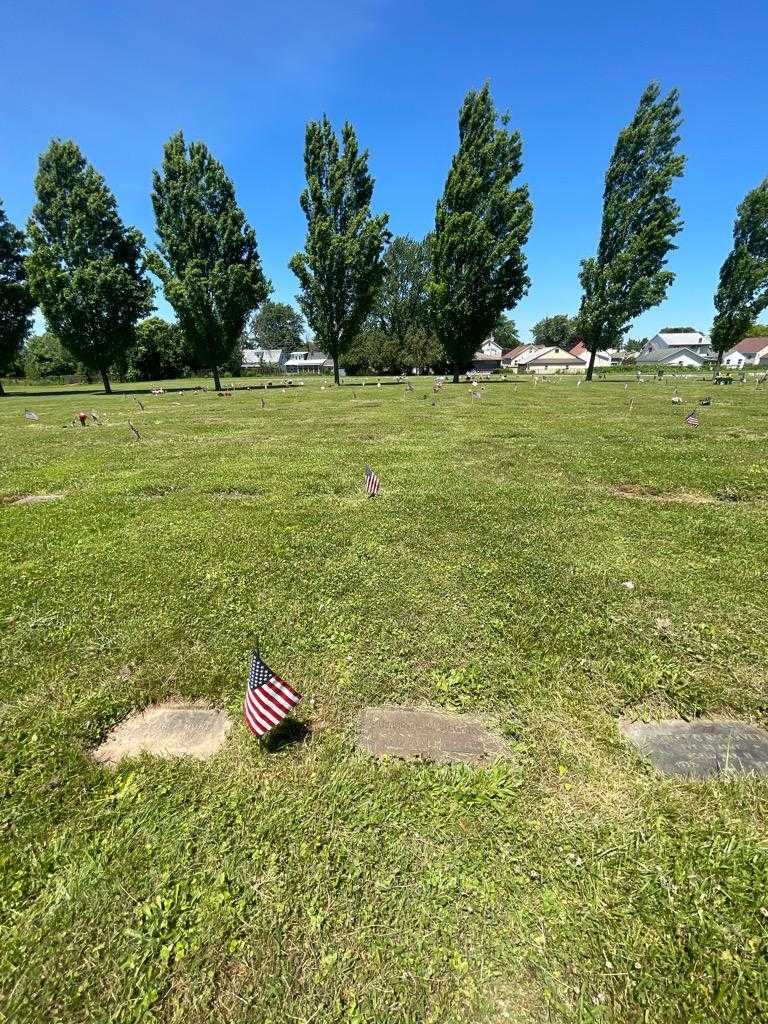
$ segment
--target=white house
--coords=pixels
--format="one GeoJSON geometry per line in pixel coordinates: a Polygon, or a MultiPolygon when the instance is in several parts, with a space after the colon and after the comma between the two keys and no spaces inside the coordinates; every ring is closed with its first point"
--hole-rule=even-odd
{"type": "Polygon", "coordinates": [[[318,374],[333,371],[333,361],[325,354],[321,352],[310,352],[306,350],[298,350],[291,352],[283,367],[287,373],[313,373],[318,374]]]}
{"type": "MultiPolygon", "coordinates": [[[[583,362],[585,371],[587,369],[590,359],[590,353],[588,349],[582,342],[578,342],[574,347],[569,350],[569,354],[579,359],[583,362]]],[[[595,353],[594,369],[603,369],[612,365],[613,360],[609,351],[599,350],[595,353]]]]}
{"type": "Polygon", "coordinates": [[[242,369],[248,369],[261,368],[280,369],[287,360],[288,356],[284,349],[244,348],[242,354],[242,369]]]}
{"type": "Polygon", "coordinates": [[[502,346],[491,337],[483,342],[480,347],[474,354],[472,358],[472,368],[476,370],[483,370],[488,371],[500,368],[502,363],[503,350],[502,346]]]}
{"type": "Polygon", "coordinates": [[[637,364],[650,363],[654,364],[701,367],[705,362],[713,359],[714,355],[709,337],[697,331],[687,332],[663,331],[651,338],[639,351],[636,358],[637,364]]]}
{"type": "Polygon", "coordinates": [[[768,364],[768,337],[750,337],[744,339],[724,354],[723,364],[733,369],[741,369],[745,366],[759,366],[768,364]]]}
{"type": "Polygon", "coordinates": [[[518,364],[519,359],[531,351],[534,346],[525,344],[521,344],[508,351],[503,353],[501,360],[501,368],[516,368],[518,364]]]}
{"type": "Polygon", "coordinates": [[[546,374],[565,373],[581,373],[585,371],[585,365],[580,358],[572,355],[567,351],[556,346],[533,346],[526,346],[527,351],[515,357],[514,363],[517,373],[546,374]]]}

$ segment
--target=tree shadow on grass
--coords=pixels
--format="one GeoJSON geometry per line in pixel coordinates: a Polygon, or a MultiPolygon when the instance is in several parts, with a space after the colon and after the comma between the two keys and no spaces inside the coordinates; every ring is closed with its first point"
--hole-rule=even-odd
{"type": "Polygon", "coordinates": [[[295,746],[308,742],[312,734],[311,726],[304,722],[288,717],[262,739],[262,746],[268,753],[276,753],[290,746],[295,746]]]}

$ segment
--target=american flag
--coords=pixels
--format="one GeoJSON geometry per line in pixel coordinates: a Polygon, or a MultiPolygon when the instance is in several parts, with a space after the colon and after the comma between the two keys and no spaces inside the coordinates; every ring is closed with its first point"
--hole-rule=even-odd
{"type": "Polygon", "coordinates": [[[694,410],[687,415],[685,419],[686,424],[691,427],[698,427],[700,424],[699,418],[697,414],[694,410]]]}
{"type": "Polygon", "coordinates": [[[380,488],[380,480],[377,474],[372,470],[370,466],[366,465],[365,468],[365,489],[368,496],[375,496],[379,494],[380,488]]]}
{"type": "Polygon", "coordinates": [[[276,675],[261,659],[258,653],[252,652],[251,663],[243,710],[246,725],[259,739],[282,721],[299,702],[303,697],[287,683],[276,675]]]}

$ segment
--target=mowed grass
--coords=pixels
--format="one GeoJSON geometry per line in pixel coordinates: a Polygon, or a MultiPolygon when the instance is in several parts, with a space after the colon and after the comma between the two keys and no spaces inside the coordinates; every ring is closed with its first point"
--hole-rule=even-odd
{"type": "Polygon", "coordinates": [[[768,1018],[768,785],[752,778],[690,783],[660,776],[620,740],[620,717],[726,715],[768,724],[768,388],[682,383],[683,406],[671,405],[671,385],[558,380],[487,385],[479,401],[463,386],[445,386],[432,407],[432,385],[333,388],[317,381],[285,391],[143,395],[144,412],[125,394],[0,399],[0,497],[62,492],[58,503],[0,507],[0,664],[2,695],[2,856],[1,1012],[11,1022],[241,1022],[315,1024],[506,1022],[753,1022],[768,1018]],[[487,769],[374,760],[354,749],[354,722],[363,706],[385,702],[432,705],[494,715],[514,750],[512,759],[487,769]],[[142,758],[111,773],[92,762],[87,751],[132,710],[168,698],[204,699],[237,719],[224,750],[210,763],[142,758]],[[262,748],[239,719],[250,648],[258,636],[267,661],[307,695],[297,714],[312,730],[301,742],[262,748]],[[366,501],[361,483],[365,461],[381,474],[382,495],[366,501]],[[714,396],[698,430],[684,426],[683,417],[706,393],[714,396]],[[78,408],[97,411],[101,426],[64,427],[78,408]]]}

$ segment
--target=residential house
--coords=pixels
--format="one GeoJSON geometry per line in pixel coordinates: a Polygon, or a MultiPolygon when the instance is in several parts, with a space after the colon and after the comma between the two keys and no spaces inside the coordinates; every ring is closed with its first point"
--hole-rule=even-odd
{"type": "Polygon", "coordinates": [[[741,369],[745,366],[753,366],[768,365],[768,337],[747,337],[725,353],[722,364],[734,369],[741,369]]]}
{"type": "Polygon", "coordinates": [[[323,352],[310,352],[306,350],[299,350],[290,353],[289,357],[284,364],[284,370],[288,373],[311,373],[318,374],[331,372],[333,368],[333,361],[323,352]]]}
{"type": "Polygon", "coordinates": [[[287,352],[282,349],[266,349],[258,347],[256,348],[244,348],[242,354],[242,369],[251,369],[260,368],[274,370],[280,370],[287,360],[288,356],[287,352]]]}
{"type": "Polygon", "coordinates": [[[563,373],[584,373],[585,365],[581,359],[556,346],[533,346],[527,346],[527,352],[515,357],[516,373],[548,374],[563,373]]]}
{"type": "Polygon", "coordinates": [[[638,364],[656,364],[670,366],[700,367],[714,358],[709,337],[697,331],[689,332],[666,331],[660,332],[648,341],[637,354],[636,360],[638,364]]]}
{"type": "MultiPolygon", "coordinates": [[[[590,356],[589,349],[585,346],[583,342],[579,342],[569,350],[569,354],[579,359],[583,362],[585,371],[589,364],[590,356]]],[[[596,370],[604,369],[612,365],[612,359],[611,355],[608,351],[598,350],[595,355],[594,368],[596,370]]]]}
{"type": "Polygon", "coordinates": [[[501,368],[516,368],[518,364],[519,359],[531,351],[534,346],[527,344],[521,344],[510,350],[503,353],[501,360],[501,368]]]}
{"type": "Polygon", "coordinates": [[[482,343],[480,347],[474,354],[472,358],[472,369],[479,371],[490,371],[500,369],[502,364],[503,347],[495,341],[493,337],[491,337],[482,343]]]}

